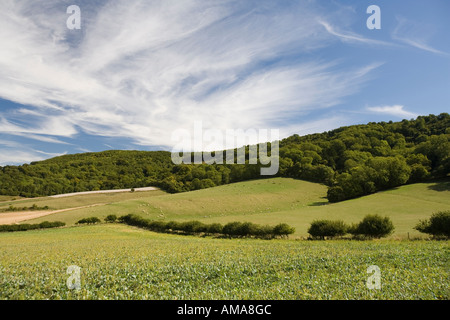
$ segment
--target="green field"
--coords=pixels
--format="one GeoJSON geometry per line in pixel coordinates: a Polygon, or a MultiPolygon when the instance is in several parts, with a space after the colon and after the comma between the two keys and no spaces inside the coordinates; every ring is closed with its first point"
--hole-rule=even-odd
{"type": "Polygon", "coordinates": [[[174,220],[182,221],[195,219],[208,223],[216,222],[225,223],[232,221],[246,221],[263,224],[287,223],[297,229],[292,238],[306,238],[309,225],[314,219],[341,219],[349,223],[358,222],[366,215],[375,213],[388,216],[392,219],[396,229],[391,238],[400,239],[420,237],[425,237],[413,228],[420,219],[426,219],[434,212],[441,210],[450,210],[450,180],[408,185],[367,196],[338,203],[329,204],[326,199],[326,186],[320,184],[286,178],[275,178],[243,182],[207,189],[177,194],[167,194],[161,191],[137,192],[133,193],[80,196],[56,199],[48,198],[31,199],[12,202],[3,202],[4,208],[11,204],[15,206],[36,204],[40,206],[48,205],[52,209],[75,207],[93,204],[103,205],[58,213],[30,221],[30,223],[38,223],[46,220],[53,221],[59,220],[73,226],[81,218],[95,216],[102,219],[110,214],[122,215],[134,213],[149,219],[174,220]]]}
{"type": "Polygon", "coordinates": [[[449,247],[447,241],[304,241],[289,240],[218,239],[158,234],[119,224],[76,227],[0,235],[0,299],[246,299],[449,299],[449,247]],[[66,272],[71,264],[81,267],[81,291],[68,290],[66,283],[69,276],[66,272]],[[371,265],[377,265],[381,272],[381,289],[367,289],[366,282],[368,277],[367,268],[371,265]]]}
{"type": "Polygon", "coordinates": [[[340,203],[330,204],[325,199],[326,187],[320,184],[284,178],[274,178],[239,183],[181,194],[168,194],[161,191],[86,195],[63,198],[7,199],[0,202],[0,209],[12,205],[16,207],[48,206],[53,210],[93,205],[97,206],[57,213],[26,222],[32,223],[61,220],[67,223],[67,227],[62,228],[0,234],[0,299],[269,299],[449,299],[449,241],[406,240],[408,232],[411,238],[428,238],[412,229],[418,220],[428,218],[434,211],[450,209],[450,180],[409,185],[340,203]],[[185,220],[197,219],[206,222],[249,221],[260,224],[274,224],[285,222],[297,228],[296,233],[287,240],[223,239],[155,233],[121,224],[103,224],[91,226],[75,226],[79,219],[91,216],[103,218],[110,214],[122,215],[136,213],[150,219],[185,220]],[[389,216],[394,222],[396,233],[388,239],[367,241],[347,240],[319,241],[305,241],[309,224],[315,219],[341,219],[349,223],[359,221],[370,212],[389,216]],[[366,288],[367,267],[377,265],[381,271],[382,286],[380,290],[366,288]],[[73,264],[81,268],[81,290],[68,290],[66,283],[68,277],[67,268],[73,264]]]}

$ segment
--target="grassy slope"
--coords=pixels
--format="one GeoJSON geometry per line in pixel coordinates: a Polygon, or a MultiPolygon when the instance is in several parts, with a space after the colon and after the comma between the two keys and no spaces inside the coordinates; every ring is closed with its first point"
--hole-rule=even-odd
{"type": "Polygon", "coordinates": [[[14,233],[0,234],[0,299],[338,299],[449,299],[447,263],[449,246],[447,241],[297,241],[289,240],[217,239],[159,234],[119,224],[112,224],[14,233]],[[382,290],[368,290],[365,285],[368,275],[366,271],[369,265],[378,265],[382,273],[382,290]],[[81,267],[81,291],[71,291],[66,288],[67,268],[70,264],[81,267]]]}
{"type": "Polygon", "coordinates": [[[15,207],[29,207],[35,204],[39,207],[49,206],[51,210],[56,210],[83,206],[102,203],[106,204],[130,200],[132,199],[147,198],[154,196],[166,194],[165,192],[158,190],[153,191],[131,192],[112,193],[106,194],[95,194],[74,196],[58,198],[47,197],[31,198],[25,198],[4,196],[0,196],[0,210],[8,208],[11,205],[15,207]]]}
{"type": "Polygon", "coordinates": [[[349,223],[360,221],[366,214],[375,213],[390,216],[396,227],[395,237],[405,238],[408,232],[411,237],[422,235],[411,228],[421,219],[427,218],[434,212],[440,210],[450,210],[450,181],[414,184],[356,199],[334,204],[328,204],[326,198],[326,187],[319,184],[284,178],[269,179],[250,181],[180,194],[165,194],[160,191],[139,194],[103,195],[90,196],[89,201],[83,197],[49,200],[43,197],[42,202],[36,202],[39,206],[48,205],[52,208],[66,205],[79,206],[89,203],[110,203],[106,205],[60,213],[30,221],[35,222],[62,220],[70,226],[83,217],[94,216],[102,218],[109,214],[121,215],[131,213],[137,213],[149,219],[189,220],[196,219],[209,223],[214,222],[224,223],[237,220],[265,224],[288,223],[296,228],[296,237],[307,237],[307,228],[314,219],[341,219],[349,223]]]}

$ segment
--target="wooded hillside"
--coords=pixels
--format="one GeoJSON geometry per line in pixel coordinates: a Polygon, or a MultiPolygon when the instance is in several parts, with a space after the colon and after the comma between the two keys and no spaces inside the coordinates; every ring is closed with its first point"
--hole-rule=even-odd
{"type": "MultiPolygon", "coordinates": [[[[356,197],[408,183],[447,176],[450,171],[450,114],[444,113],[439,115],[421,116],[411,121],[373,123],[344,127],[322,133],[303,136],[294,135],[280,141],[280,168],[277,176],[296,178],[323,183],[329,186],[328,199],[333,202],[356,197]]],[[[0,195],[32,197],[74,192],[85,191],[157,186],[169,192],[181,192],[211,187],[234,182],[260,178],[260,164],[230,165],[187,164],[176,165],[172,163],[170,153],[162,151],[107,151],[103,152],[68,155],[24,165],[0,167],[0,195]]]]}

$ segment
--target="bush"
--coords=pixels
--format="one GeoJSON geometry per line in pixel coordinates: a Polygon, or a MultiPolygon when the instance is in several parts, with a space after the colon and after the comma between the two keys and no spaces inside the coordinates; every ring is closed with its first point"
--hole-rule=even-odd
{"type": "Polygon", "coordinates": [[[239,234],[239,230],[241,227],[242,223],[240,222],[229,222],[231,223],[227,223],[223,228],[222,234],[232,237],[233,236],[238,236],[239,234]]]}
{"type": "Polygon", "coordinates": [[[268,225],[261,225],[263,226],[258,226],[258,228],[256,231],[255,236],[261,238],[270,239],[274,238],[274,228],[268,225]]]}
{"type": "Polygon", "coordinates": [[[256,231],[257,231],[258,227],[257,225],[250,222],[243,222],[236,228],[235,232],[238,233],[235,235],[242,237],[256,235],[256,231]]]}
{"type": "Polygon", "coordinates": [[[443,211],[437,212],[432,215],[429,220],[424,220],[419,222],[414,228],[414,229],[424,233],[432,235],[435,237],[443,237],[450,238],[450,210],[448,211],[443,211]]]}
{"type": "Polygon", "coordinates": [[[394,229],[394,226],[392,222],[389,217],[382,217],[378,215],[367,215],[360,223],[353,227],[349,231],[354,235],[363,235],[370,238],[378,238],[385,237],[393,233],[394,229]]]}
{"type": "Polygon", "coordinates": [[[219,223],[213,223],[209,225],[207,229],[207,233],[212,234],[221,234],[223,230],[223,226],[219,223]]]}
{"type": "Polygon", "coordinates": [[[170,221],[166,223],[166,230],[178,231],[181,230],[181,224],[178,222],[174,221],[170,221]]]}
{"type": "Polygon", "coordinates": [[[167,223],[163,221],[152,221],[146,223],[146,228],[156,232],[164,232],[168,230],[167,227],[167,223]]]}
{"type": "Polygon", "coordinates": [[[117,220],[117,216],[115,215],[108,215],[104,220],[106,221],[104,222],[108,222],[112,223],[116,221],[117,220]]]}
{"type": "Polygon", "coordinates": [[[292,234],[295,232],[295,228],[291,227],[288,225],[284,223],[282,223],[277,225],[273,228],[273,232],[274,236],[286,237],[290,234],[292,234]]]}
{"type": "Polygon", "coordinates": [[[180,227],[181,231],[185,231],[184,232],[193,234],[194,233],[200,233],[208,231],[206,225],[198,221],[189,221],[187,222],[183,222],[180,227]]]}
{"type": "Polygon", "coordinates": [[[95,217],[88,217],[90,218],[85,218],[78,221],[77,224],[94,224],[99,223],[102,221],[99,218],[95,217]]]}
{"type": "Polygon", "coordinates": [[[328,220],[316,220],[311,223],[311,225],[308,230],[308,232],[313,238],[317,238],[324,239],[328,237],[332,238],[345,235],[348,231],[349,228],[343,221],[339,220],[334,221],[328,220]]]}
{"type": "Polygon", "coordinates": [[[327,197],[329,201],[333,203],[342,201],[347,199],[347,197],[342,187],[338,186],[332,186],[334,187],[330,187],[327,192],[327,197]]]}

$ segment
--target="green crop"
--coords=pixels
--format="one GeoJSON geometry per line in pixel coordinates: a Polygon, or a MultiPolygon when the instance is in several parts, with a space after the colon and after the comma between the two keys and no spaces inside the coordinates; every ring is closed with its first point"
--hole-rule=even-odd
{"type": "Polygon", "coordinates": [[[96,225],[6,234],[0,234],[0,299],[218,299],[380,299],[449,299],[449,241],[350,241],[346,240],[314,241],[240,239],[217,239],[175,235],[159,234],[120,224],[96,225]],[[73,264],[80,267],[81,290],[69,290],[66,283],[69,276],[66,269],[73,264]],[[381,289],[367,289],[366,282],[369,276],[366,268],[376,264],[381,270],[381,289]]]}

